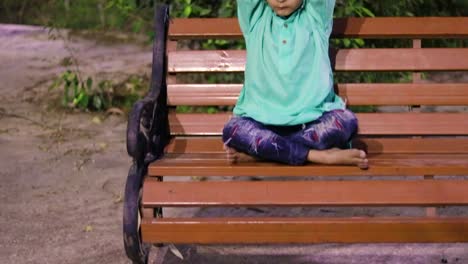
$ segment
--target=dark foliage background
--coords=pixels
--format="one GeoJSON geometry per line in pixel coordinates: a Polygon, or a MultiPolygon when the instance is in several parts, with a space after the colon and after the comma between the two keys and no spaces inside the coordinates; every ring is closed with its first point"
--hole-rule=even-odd
{"type": "MultiPolygon", "coordinates": [[[[27,24],[45,26],[53,29],[64,28],[75,30],[86,30],[98,33],[116,31],[143,34],[147,34],[149,43],[154,36],[152,30],[154,5],[164,3],[171,4],[171,17],[236,17],[236,0],[220,0],[125,0],[1,0],[0,5],[0,23],[27,24]]],[[[422,16],[468,16],[468,0],[337,0],[334,16],[338,17],[422,16]]],[[[129,108],[135,100],[141,97],[141,93],[133,93],[123,96],[123,103],[116,103],[115,97],[112,85],[108,85],[111,81],[100,82],[98,86],[93,85],[93,80],[88,80],[71,67],[68,71],[57,78],[55,86],[64,90],[64,105],[70,105],[90,110],[104,110],[111,107],[129,108]],[[69,90],[79,90],[70,96],[69,90]]],[[[335,82],[404,82],[411,81],[411,74],[407,72],[379,73],[335,73],[335,82]]],[[[385,47],[411,47],[411,40],[373,40],[351,39],[331,39],[331,45],[338,48],[385,47]]],[[[245,47],[242,40],[233,41],[219,40],[206,40],[182,43],[185,47],[211,49],[240,49],[245,47]]],[[[217,74],[213,75],[203,75],[185,76],[180,80],[194,82],[200,81],[215,83],[242,82],[243,78],[242,74],[217,74]]],[[[468,40],[447,40],[423,40],[422,47],[468,47],[468,40]]],[[[146,81],[131,82],[138,87],[147,87],[146,81]]],[[[207,110],[201,107],[201,111],[215,112],[219,109],[211,107],[207,110]]],[[[147,76],[140,76],[130,80],[148,80],[147,76]]],[[[195,111],[190,107],[181,107],[180,111],[195,111]]],[[[71,64],[77,63],[80,59],[72,57],[71,64]]],[[[423,79],[430,75],[423,74],[423,79]]]]}
{"type": "MultiPolygon", "coordinates": [[[[231,17],[236,15],[236,1],[232,0],[168,0],[164,1],[142,0],[2,0],[0,4],[0,23],[8,23],[42,25],[76,29],[108,29],[141,32],[147,31],[151,24],[152,18],[152,9],[154,5],[163,2],[171,4],[173,17],[231,17]]],[[[468,16],[468,0],[337,0],[335,17],[356,16],[468,16]]]]}

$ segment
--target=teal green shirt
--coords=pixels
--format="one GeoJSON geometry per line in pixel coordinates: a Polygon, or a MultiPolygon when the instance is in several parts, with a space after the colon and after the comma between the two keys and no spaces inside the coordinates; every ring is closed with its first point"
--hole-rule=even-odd
{"type": "Polygon", "coordinates": [[[334,93],[333,84],[333,75],[329,55],[329,39],[332,29],[335,0],[305,0],[300,8],[287,18],[278,17],[265,0],[238,0],[238,17],[241,29],[246,40],[247,56],[244,85],[233,113],[238,116],[250,117],[264,124],[279,125],[296,125],[310,122],[318,118],[326,111],[346,108],[343,100],[334,93]]]}

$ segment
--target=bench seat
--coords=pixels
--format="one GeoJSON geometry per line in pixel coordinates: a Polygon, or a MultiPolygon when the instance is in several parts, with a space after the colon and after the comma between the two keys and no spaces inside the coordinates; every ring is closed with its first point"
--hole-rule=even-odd
{"type": "Polygon", "coordinates": [[[291,166],[265,161],[243,161],[234,164],[228,161],[224,152],[221,137],[179,137],[171,142],[164,157],[150,164],[148,170],[148,176],[188,176],[192,175],[201,176],[341,176],[406,176],[441,175],[461,176],[468,175],[468,138],[464,137],[456,138],[442,138],[438,137],[414,138],[362,138],[353,140],[353,145],[367,151],[369,156],[369,169],[363,170],[353,166],[331,166],[312,164],[308,164],[304,166],[291,166]]]}
{"type": "Polygon", "coordinates": [[[153,163],[149,167],[149,175],[154,176],[188,176],[192,175],[201,176],[370,176],[374,175],[389,176],[454,175],[468,175],[468,154],[379,154],[373,154],[369,155],[370,162],[368,170],[362,170],[353,166],[331,166],[308,164],[304,166],[291,166],[268,162],[247,162],[245,161],[233,164],[228,161],[223,153],[199,153],[179,154],[176,153],[172,154],[167,154],[166,157],[153,163]]]}

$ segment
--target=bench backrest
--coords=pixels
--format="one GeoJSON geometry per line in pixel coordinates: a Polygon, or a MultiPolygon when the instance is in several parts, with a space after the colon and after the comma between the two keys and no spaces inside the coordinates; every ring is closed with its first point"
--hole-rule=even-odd
{"type": "MultiPolygon", "coordinates": [[[[336,85],[336,92],[348,101],[349,106],[410,106],[419,106],[423,105],[440,106],[468,105],[468,83],[432,83],[422,80],[422,72],[447,71],[468,71],[468,47],[454,48],[447,47],[435,48],[423,48],[425,39],[468,39],[468,17],[452,18],[428,17],[424,18],[348,18],[335,20],[332,38],[391,39],[406,39],[411,44],[409,48],[378,47],[374,48],[359,48],[332,50],[329,55],[335,72],[412,72],[412,77],[410,81],[394,83],[340,83],[336,85]]],[[[243,83],[185,83],[180,76],[188,74],[238,73],[244,71],[246,50],[205,50],[197,49],[187,50],[178,42],[196,39],[243,39],[236,19],[227,18],[215,19],[175,19],[170,22],[167,46],[168,63],[167,88],[169,106],[189,105],[194,106],[234,106],[243,83]]],[[[468,113],[424,113],[412,111],[395,113],[359,113],[360,128],[359,133],[360,137],[427,136],[468,136],[468,113]]],[[[224,125],[232,114],[228,112],[212,114],[200,113],[176,113],[172,111],[169,118],[171,134],[178,136],[219,136],[224,125]]],[[[467,153],[468,145],[466,140],[454,141],[452,151],[467,153]]],[[[205,143],[192,147],[199,150],[214,149],[219,150],[222,146],[216,143],[209,146],[205,143]]],[[[376,151],[393,146],[392,140],[374,147],[376,151]]],[[[184,146],[178,151],[191,151],[191,146],[184,146]]],[[[433,149],[439,149],[436,144],[433,149]]]]}

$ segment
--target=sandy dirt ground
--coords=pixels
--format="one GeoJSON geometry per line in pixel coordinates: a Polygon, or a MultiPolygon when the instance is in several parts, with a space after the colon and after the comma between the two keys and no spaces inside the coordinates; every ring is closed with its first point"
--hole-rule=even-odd
{"type": "MultiPolygon", "coordinates": [[[[129,263],[124,252],[122,238],[122,194],[130,162],[125,149],[126,118],[122,116],[87,113],[71,113],[48,107],[53,96],[46,90],[54,77],[66,69],[60,64],[69,54],[62,40],[50,40],[46,31],[40,28],[8,25],[0,25],[0,238],[0,263],[129,263]]],[[[150,263],[371,263],[468,263],[468,244],[377,245],[255,246],[177,246],[186,258],[181,261],[165,248],[152,250],[150,263]]],[[[131,74],[149,73],[151,60],[151,46],[137,44],[100,42],[93,39],[76,38],[69,44],[80,60],[80,67],[84,74],[117,81],[131,74]]],[[[346,215],[417,215],[423,213],[422,209],[414,208],[405,209],[393,208],[386,210],[377,208],[353,209],[326,208],[309,210],[294,208],[287,211],[275,209],[253,208],[243,210],[235,209],[222,209],[175,211],[165,211],[167,215],[188,215],[207,216],[215,214],[230,215],[346,215]]],[[[466,208],[445,208],[443,212],[453,215],[468,214],[466,208]]]]}

